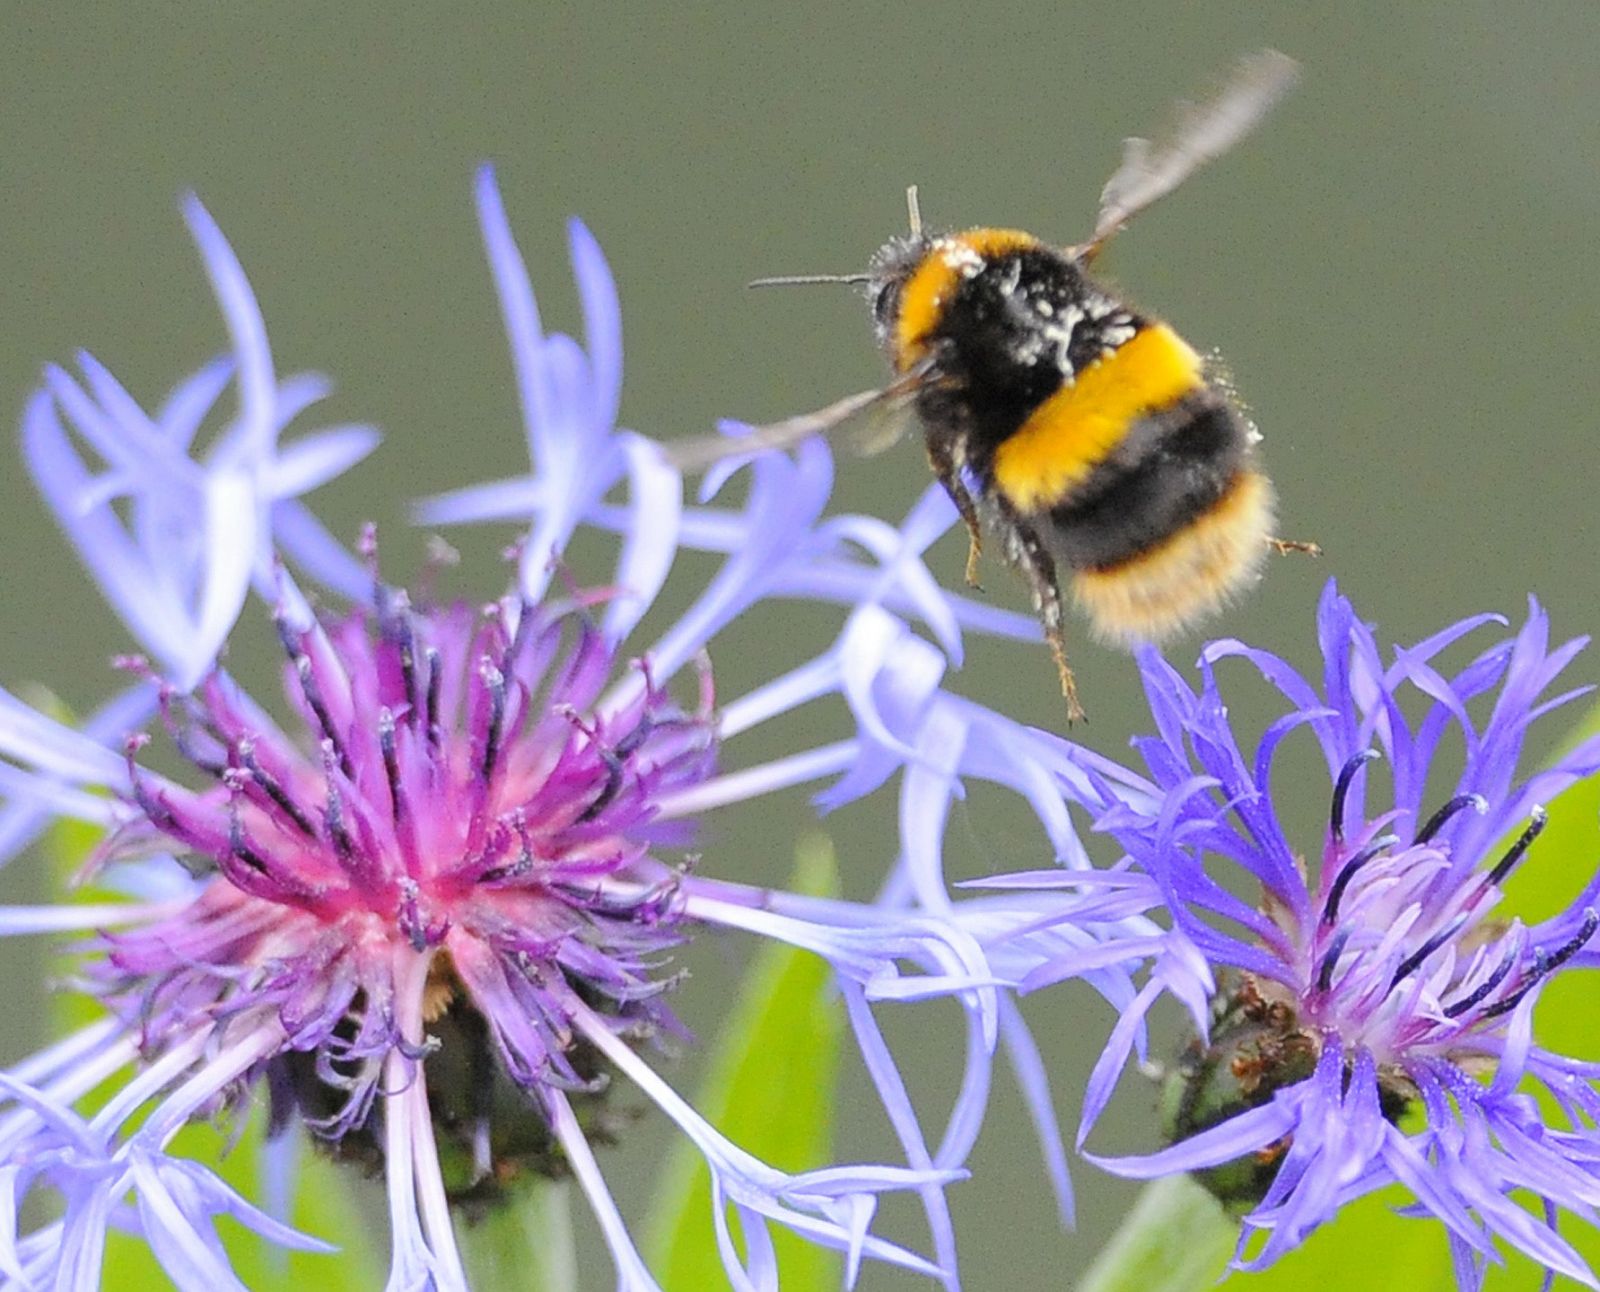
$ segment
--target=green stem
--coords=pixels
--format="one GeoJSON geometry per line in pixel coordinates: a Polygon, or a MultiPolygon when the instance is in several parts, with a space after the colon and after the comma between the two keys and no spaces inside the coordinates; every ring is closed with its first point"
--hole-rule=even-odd
{"type": "Polygon", "coordinates": [[[522,1292],[577,1292],[578,1280],[568,1185],[564,1182],[540,1180],[515,1190],[512,1196],[480,1218],[457,1227],[472,1287],[478,1292],[500,1292],[503,1288],[522,1292]]]}
{"type": "Polygon", "coordinates": [[[1194,1292],[1212,1287],[1221,1276],[1238,1239],[1238,1227],[1212,1195],[1186,1174],[1158,1180],[1148,1185],[1078,1287],[1080,1292],[1194,1292]]]}

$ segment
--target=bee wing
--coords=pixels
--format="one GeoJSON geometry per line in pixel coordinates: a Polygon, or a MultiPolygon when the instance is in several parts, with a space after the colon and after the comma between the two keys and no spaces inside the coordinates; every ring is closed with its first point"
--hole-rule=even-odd
{"type": "Polygon", "coordinates": [[[908,396],[903,393],[889,400],[882,401],[865,411],[858,425],[850,428],[846,435],[848,446],[852,452],[861,457],[877,456],[895,445],[904,437],[912,420],[912,408],[908,396]]]}
{"type": "Polygon", "coordinates": [[[1277,50],[1267,49],[1243,57],[1219,94],[1204,104],[1179,103],[1177,122],[1165,138],[1155,143],[1138,137],[1125,140],[1122,163],[1103,188],[1097,225],[1084,253],[1092,253],[1136,215],[1178,187],[1200,167],[1222,155],[1248,134],[1298,79],[1299,63],[1277,50]]]}
{"type": "Polygon", "coordinates": [[[856,446],[865,453],[881,452],[901,437],[906,423],[901,415],[907,402],[927,377],[927,366],[915,368],[884,387],[853,394],[817,410],[753,428],[744,436],[708,436],[688,438],[661,446],[669,463],[682,472],[699,471],[725,458],[786,450],[814,436],[830,434],[864,414],[873,414],[863,425],[856,446]]]}

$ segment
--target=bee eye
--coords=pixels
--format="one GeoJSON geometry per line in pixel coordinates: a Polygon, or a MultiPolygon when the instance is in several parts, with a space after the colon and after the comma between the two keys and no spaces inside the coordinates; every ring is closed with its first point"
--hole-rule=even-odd
{"type": "Polygon", "coordinates": [[[873,302],[874,321],[881,327],[887,328],[898,315],[903,284],[899,279],[892,279],[885,282],[877,289],[873,302]]]}

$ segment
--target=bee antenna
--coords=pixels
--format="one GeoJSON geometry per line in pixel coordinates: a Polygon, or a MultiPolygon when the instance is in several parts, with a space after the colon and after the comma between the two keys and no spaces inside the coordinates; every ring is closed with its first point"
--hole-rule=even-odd
{"type": "Polygon", "coordinates": [[[914,184],[908,186],[906,196],[910,234],[914,240],[921,237],[923,228],[918,194],[918,186],[914,184]]]}
{"type": "Polygon", "coordinates": [[[872,275],[865,273],[833,274],[799,275],[768,277],[751,281],[746,285],[752,288],[761,287],[824,284],[856,284],[869,282],[872,275]]]}

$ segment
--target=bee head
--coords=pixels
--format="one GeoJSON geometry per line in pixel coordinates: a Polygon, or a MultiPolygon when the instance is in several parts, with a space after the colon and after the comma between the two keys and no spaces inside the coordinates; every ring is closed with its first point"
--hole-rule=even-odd
{"type": "Polygon", "coordinates": [[[886,349],[891,347],[900,312],[902,292],[906,283],[928,254],[933,241],[919,231],[910,235],[891,239],[876,252],[870,262],[865,289],[871,308],[875,336],[880,346],[886,349]]]}
{"type": "Polygon", "coordinates": [[[806,274],[763,278],[753,281],[750,286],[757,287],[839,283],[862,285],[871,307],[875,335],[880,345],[893,356],[893,341],[900,311],[903,288],[933,247],[936,240],[923,231],[916,186],[907,189],[909,234],[888,240],[873,256],[865,272],[845,274],[806,274]]]}

